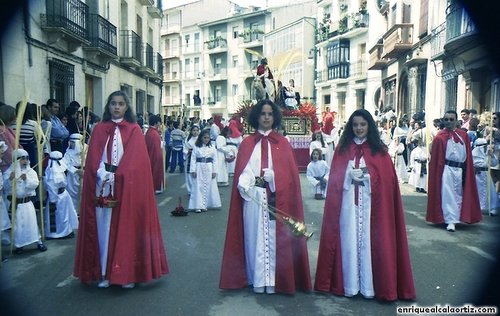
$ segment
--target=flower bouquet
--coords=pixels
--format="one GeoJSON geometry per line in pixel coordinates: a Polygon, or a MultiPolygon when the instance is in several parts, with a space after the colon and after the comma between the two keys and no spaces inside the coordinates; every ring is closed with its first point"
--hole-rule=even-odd
{"type": "Polygon", "coordinates": [[[179,203],[175,210],[171,212],[172,216],[184,216],[188,215],[188,213],[184,208],[182,205],[182,201],[180,196],[179,198],[179,203]]]}

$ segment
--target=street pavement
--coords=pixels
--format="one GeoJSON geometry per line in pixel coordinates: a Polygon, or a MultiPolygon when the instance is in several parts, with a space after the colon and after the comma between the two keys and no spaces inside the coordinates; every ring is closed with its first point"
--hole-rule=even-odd
{"type": "MultiPolygon", "coordinates": [[[[448,305],[457,306],[476,302],[484,296],[485,282],[491,280],[490,272],[498,268],[500,217],[485,217],[481,223],[474,225],[458,225],[455,233],[448,232],[441,226],[425,223],[426,195],[414,192],[413,188],[406,184],[401,184],[410,251],[417,295],[416,302],[400,301],[388,303],[365,299],[361,297],[347,298],[318,293],[298,293],[293,296],[281,295],[254,294],[250,289],[223,291],[218,288],[221,258],[225,235],[230,194],[230,187],[219,187],[223,208],[198,214],[193,212],[184,217],[174,217],[169,214],[177,205],[179,196],[185,208],[188,204],[184,183],[184,174],[174,173],[167,176],[167,191],[156,196],[170,270],[169,274],[149,284],[139,284],[133,289],[126,289],[116,286],[99,290],[96,285],[85,286],[72,276],[76,238],[65,240],[47,240],[48,251],[41,253],[33,246],[21,255],[13,255],[0,267],[0,315],[70,316],[109,315],[271,315],[396,315],[396,308],[416,304],[420,306],[448,305]]],[[[307,184],[305,174],[301,174],[301,179],[306,222],[309,231],[315,232],[308,242],[311,276],[314,280],[324,204],[323,200],[314,200],[307,184]]],[[[3,250],[6,255],[8,247],[3,246],[3,250]]]]}

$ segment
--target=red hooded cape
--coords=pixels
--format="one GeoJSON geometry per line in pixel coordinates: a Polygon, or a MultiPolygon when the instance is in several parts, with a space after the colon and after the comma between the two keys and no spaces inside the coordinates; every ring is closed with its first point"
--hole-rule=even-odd
{"type": "MultiPolygon", "coordinates": [[[[398,181],[390,156],[386,153],[380,153],[372,154],[370,146],[366,142],[361,145],[363,149],[363,156],[371,178],[371,201],[372,205],[370,223],[371,248],[373,279],[375,297],[380,300],[415,299],[416,295],[414,285],[407,240],[404,216],[398,181]]],[[[343,185],[348,161],[353,159],[356,145],[353,143],[347,152],[336,151],[334,156],[330,173],[324,211],[315,283],[315,290],[332,293],[338,295],[344,295],[339,219],[343,196],[343,185]]]]}
{"type": "MultiPolygon", "coordinates": [[[[236,162],[225,243],[221,269],[220,284],[220,289],[239,289],[248,286],[246,275],[243,222],[243,201],[237,188],[239,176],[247,164],[255,146],[257,135],[253,134],[244,139],[240,146],[236,162]]],[[[311,282],[306,241],[306,237],[295,237],[287,226],[278,220],[276,227],[276,270],[275,291],[281,293],[294,294],[297,289],[304,291],[311,291],[311,282]]],[[[302,199],[300,188],[300,181],[291,146],[283,136],[273,131],[269,135],[276,185],[276,207],[296,219],[303,221],[304,217],[302,199]]]]}
{"type": "MultiPolygon", "coordinates": [[[[426,220],[437,224],[444,223],[441,194],[442,186],[442,176],[445,164],[445,158],[447,143],[449,136],[445,130],[441,130],[432,141],[431,155],[429,165],[428,199],[426,220]]],[[[460,216],[460,220],[465,223],[471,224],[481,221],[482,217],[475,176],[472,156],[470,142],[469,138],[466,132],[455,128],[455,132],[464,140],[467,154],[465,162],[466,166],[465,181],[463,189],[463,199],[460,216]]]]}
{"type": "MultiPolygon", "coordinates": [[[[115,174],[115,196],[119,201],[117,206],[113,208],[111,222],[109,242],[108,259],[106,276],[110,283],[122,285],[134,282],[148,282],[169,272],[161,231],[150,170],[151,169],[144,138],[139,125],[123,121],[119,126],[122,139],[124,152],[118,168],[115,174]]],[[[80,218],[75,260],[74,275],[87,284],[101,278],[101,271],[94,200],[96,192],[97,171],[108,137],[114,133],[115,123],[107,121],[96,125],[92,133],[86,160],[81,201],[80,218]]]]}
{"type": "Polygon", "coordinates": [[[147,132],[145,136],[145,140],[147,149],[149,155],[151,166],[151,171],[152,173],[154,190],[162,190],[164,182],[164,167],[162,151],[161,146],[161,141],[160,132],[156,128],[150,127],[147,132]]]}

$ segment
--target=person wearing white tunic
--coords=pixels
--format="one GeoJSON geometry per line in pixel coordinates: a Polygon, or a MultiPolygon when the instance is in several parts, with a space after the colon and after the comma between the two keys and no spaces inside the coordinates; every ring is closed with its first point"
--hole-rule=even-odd
{"type": "Polygon", "coordinates": [[[189,196],[191,195],[192,189],[193,178],[189,171],[190,169],[191,157],[193,149],[194,149],[197,138],[200,132],[200,129],[198,125],[192,125],[189,134],[184,143],[183,154],[184,152],[184,160],[186,163],[188,172],[185,173],[185,178],[186,188],[189,196]]]}
{"type": "Polygon", "coordinates": [[[481,210],[486,211],[491,215],[497,215],[497,209],[499,206],[499,202],[494,183],[488,173],[488,165],[495,166],[498,164],[498,159],[494,154],[492,149],[484,138],[477,138],[474,144],[474,147],[472,151],[472,155],[474,163],[476,181],[481,210]],[[488,189],[489,191],[490,197],[488,197],[488,189]]]}
{"type": "Polygon", "coordinates": [[[403,154],[404,150],[404,144],[400,141],[400,137],[404,135],[401,128],[397,127],[394,132],[393,140],[391,142],[389,146],[389,153],[393,160],[395,169],[400,183],[404,183],[408,182],[408,177],[409,177],[406,164],[404,160],[403,154]]]}
{"type": "MultiPolygon", "coordinates": [[[[2,244],[6,244],[6,245],[10,244],[10,235],[8,231],[11,227],[11,222],[8,215],[7,208],[6,204],[4,200],[3,184],[3,175],[0,169],[0,178],[2,181],[0,181],[0,222],[1,240],[2,244]]],[[[7,145],[4,141],[0,141],[0,162],[3,155],[7,149],[7,145]]]]}
{"type": "Polygon", "coordinates": [[[31,199],[36,196],[36,189],[39,184],[38,175],[30,166],[28,153],[22,149],[18,149],[13,153],[14,159],[12,165],[6,170],[3,176],[4,184],[4,188],[8,196],[11,196],[11,200],[16,203],[15,217],[13,229],[14,229],[14,238],[13,242],[15,247],[14,253],[19,254],[23,253],[23,247],[37,242],[37,247],[40,252],[46,251],[47,247],[42,243],[35,210],[34,206],[31,199]],[[15,181],[15,193],[16,191],[15,201],[12,197],[13,182],[15,181]]]}
{"type": "Polygon", "coordinates": [[[221,201],[217,185],[216,178],[217,153],[215,148],[211,145],[210,134],[210,130],[204,129],[199,135],[192,153],[190,165],[190,173],[193,178],[193,184],[188,208],[198,213],[205,211],[209,208],[221,208],[221,201]]]}
{"type": "Polygon", "coordinates": [[[426,148],[420,136],[416,137],[414,135],[414,141],[417,142],[417,146],[411,151],[409,163],[411,171],[408,183],[414,186],[417,192],[422,193],[426,193],[427,187],[428,172],[427,169],[428,156],[426,148]]]}
{"type": "Polygon", "coordinates": [[[314,149],[311,155],[311,161],[307,167],[306,177],[311,185],[311,189],[315,199],[322,199],[326,198],[327,185],[329,173],[330,169],[325,161],[321,159],[321,153],[320,149],[314,149]]]}
{"type": "Polygon", "coordinates": [[[217,136],[215,145],[217,152],[217,163],[216,167],[217,179],[217,184],[220,186],[228,186],[228,172],[226,162],[226,156],[231,152],[227,148],[226,144],[227,128],[224,128],[218,136],[217,136]]]}
{"type": "Polygon", "coordinates": [[[326,158],[329,154],[329,149],[327,143],[324,141],[321,130],[316,130],[318,131],[315,131],[312,137],[312,140],[309,147],[309,155],[311,155],[313,150],[317,148],[321,150],[322,156],[322,160],[325,160],[326,158]]]}
{"type": "Polygon", "coordinates": [[[72,200],[75,208],[78,213],[80,191],[80,187],[81,177],[83,176],[82,161],[82,134],[75,133],[70,135],[69,140],[69,145],[64,155],[63,159],[67,167],[66,185],[66,189],[72,200]]]}
{"type": "Polygon", "coordinates": [[[234,173],[236,158],[238,153],[238,149],[243,139],[240,132],[237,128],[236,123],[232,123],[231,120],[228,127],[228,132],[226,145],[230,153],[225,157],[232,161],[227,161],[227,167],[229,176],[232,176],[234,173]]]}
{"type": "Polygon", "coordinates": [[[78,228],[78,219],[75,207],[71,197],[66,189],[66,177],[65,173],[67,169],[62,153],[58,151],[52,151],[49,156],[49,161],[45,173],[45,183],[48,194],[48,197],[45,212],[45,219],[46,225],[45,234],[47,238],[70,238],[74,236],[73,230],[78,228]]]}

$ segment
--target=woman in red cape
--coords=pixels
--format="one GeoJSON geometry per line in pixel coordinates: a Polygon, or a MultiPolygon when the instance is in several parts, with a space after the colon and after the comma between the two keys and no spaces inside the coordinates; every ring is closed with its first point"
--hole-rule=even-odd
{"type": "MultiPolygon", "coordinates": [[[[238,181],[261,137],[259,125],[250,117],[261,115],[261,110],[266,106],[271,106],[274,118],[273,128],[279,125],[281,116],[278,108],[271,100],[261,100],[251,112],[249,120],[251,125],[256,129],[255,133],[245,138],[240,146],[236,164],[230,206],[220,279],[220,289],[240,289],[251,285],[247,279],[247,268],[245,258],[244,213],[243,208],[245,203],[238,189],[238,181]]],[[[275,287],[276,292],[288,294],[294,294],[297,289],[304,291],[311,291],[311,284],[306,241],[305,237],[296,237],[285,224],[276,220],[276,248],[275,287]]],[[[272,130],[268,135],[272,158],[275,184],[276,208],[287,213],[292,217],[300,221],[304,220],[303,206],[298,171],[290,144],[283,136],[272,130]]]]}
{"type": "Polygon", "coordinates": [[[106,287],[110,284],[129,285],[140,282],[147,282],[160,277],[169,272],[161,231],[150,169],[150,164],[143,133],[134,118],[127,95],[119,90],[109,95],[102,122],[97,124],[93,130],[86,159],[81,202],[80,217],[74,271],[74,275],[86,284],[103,279],[96,216],[97,209],[95,200],[96,192],[97,174],[107,142],[111,142],[116,128],[119,129],[123,147],[123,154],[114,175],[114,195],[118,202],[112,209],[109,231],[109,244],[105,274],[107,284],[99,287],[106,287]],[[115,115],[118,111],[115,100],[124,101],[126,110],[123,120],[115,120],[115,115]]]}
{"type": "Polygon", "coordinates": [[[416,299],[406,234],[404,215],[397,177],[392,162],[385,146],[381,141],[374,120],[368,111],[362,109],[354,112],[347,123],[334,155],[325,205],[315,281],[315,290],[341,295],[352,296],[357,294],[359,289],[347,289],[352,293],[346,293],[345,277],[351,278],[353,273],[357,276],[361,275],[361,292],[366,298],[374,297],[380,300],[416,299]],[[371,262],[364,271],[355,264],[344,267],[342,253],[358,251],[364,245],[353,243],[349,245],[349,249],[342,249],[342,245],[347,246],[341,239],[357,234],[360,227],[369,232],[362,240],[370,242],[366,253],[359,255],[357,262],[372,257],[366,262],[371,262]],[[355,203],[365,203],[371,206],[368,224],[359,221],[358,207],[355,203]],[[341,224],[342,218],[356,216],[357,221],[354,231],[342,232],[345,228],[341,224]],[[366,170],[362,170],[364,175],[356,175],[352,168],[353,161],[360,158],[355,158],[356,154],[364,160],[366,170]],[[367,200],[363,201],[355,194],[348,195],[346,189],[357,193],[354,188],[360,182],[369,183],[369,189],[360,189],[367,200]],[[347,196],[353,198],[352,207],[348,207],[343,199],[347,196]],[[372,293],[363,293],[364,282],[369,283],[372,293]],[[352,181],[345,181],[347,177],[352,177],[352,181]]]}
{"type": "Polygon", "coordinates": [[[161,193],[164,189],[165,185],[164,184],[165,175],[161,143],[162,143],[159,129],[161,121],[160,117],[157,115],[152,115],[149,119],[149,125],[150,127],[146,133],[145,138],[146,145],[150,160],[151,165],[151,169],[153,180],[153,186],[156,193],[161,193]]]}

